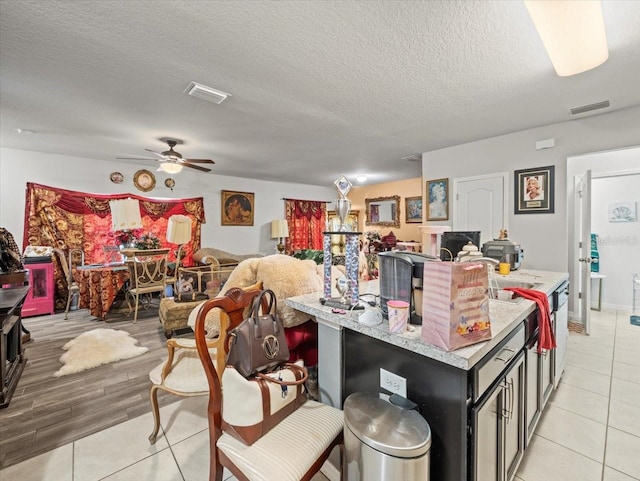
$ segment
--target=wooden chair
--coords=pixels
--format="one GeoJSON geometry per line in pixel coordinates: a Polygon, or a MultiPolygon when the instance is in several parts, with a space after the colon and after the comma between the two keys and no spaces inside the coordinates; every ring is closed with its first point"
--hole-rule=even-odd
{"type": "Polygon", "coordinates": [[[137,317],[141,299],[145,310],[149,306],[152,294],[157,292],[163,295],[166,283],[166,274],[168,249],[158,249],[154,250],[133,250],[127,261],[130,273],[130,287],[127,292],[127,302],[130,313],[132,309],[129,297],[135,298],[134,325],[137,321],[137,317]]]}
{"type": "MultiPolygon", "coordinates": [[[[195,335],[196,345],[209,385],[209,402],[208,409],[210,448],[209,481],[222,481],[223,465],[240,481],[308,481],[317,473],[328,458],[334,447],[340,446],[341,458],[343,453],[343,413],[338,409],[309,400],[252,445],[248,446],[229,434],[222,432],[221,425],[222,387],[221,383],[222,369],[214,369],[205,335],[205,321],[207,312],[217,307],[229,314],[220,318],[220,338],[226,335],[230,325],[234,325],[242,320],[244,308],[248,303],[247,293],[239,289],[231,289],[223,297],[206,301],[196,317],[195,335]]],[[[225,338],[220,343],[225,346],[225,338]]]]}
{"type": "MultiPolygon", "coordinates": [[[[150,400],[154,417],[154,428],[149,438],[151,444],[155,444],[160,425],[159,409],[157,397],[158,389],[178,396],[185,397],[203,396],[209,394],[209,388],[206,376],[196,348],[195,339],[183,338],[167,339],[168,358],[151,371],[149,375],[152,384],[150,390],[150,400]]],[[[226,335],[219,332],[216,338],[209,332],[206,342],[210,357],[215,359],[216,372],[221,376],[225,365],[225,349],[223,345],[226,335]]],[[[241,303],[247,308],[261,291],[262,287],[261,283],[255,287],[245,291],[241,298],[241,303]]],[[[239,315],[232,313],[234,318],[224,320],[230,330],[243,320],[243,312],[239,311],[239,315]]],[[[190,316],[194,316],[203,305],[204,301],[199,306],[195,308],[190,316]]],[[[223,311],[219,315],[226,318],[227,314],[223,311]]]]}
{"type": "Polygon", "coordinates": [[[71,249],[67,255],[62,249],[54,248],[53,251],[58,257],[63,271],[68,292],[64,320],[68,319],[68,314],[73,296],[79,295],[80,287],[75,280],[73,276],[73,270],[79,266],[84,265],[85,261],[84,252],[78,248],[71,249]]]}

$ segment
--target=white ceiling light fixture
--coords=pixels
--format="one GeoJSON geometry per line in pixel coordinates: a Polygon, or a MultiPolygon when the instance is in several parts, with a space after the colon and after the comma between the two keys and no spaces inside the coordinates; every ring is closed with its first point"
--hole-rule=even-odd
{"type": "Polygon", "coordinates": [[[188,95],[192,96],[212,102],[216,104],[220,104],[229,97],[231,96],[231,94],[221,91],[212,88],[196,82],[191,82],[183,92],[188,95]]]}
{"type": "Polygon", "coordinates": [[[363,174],[359,174],[361,175],[357,175],[356,178],[359,183],[363,183],[366,182],[367,178],[367,176],[363,174]]]}
{"type": "Polygon", "coordinates": [[[183,166],[178,163],[172,162],[163,162],[156,171],[163,171],[170,174],[176,174],[181,172],[183,168],[183,166]]]}
{"type": "Polygon", "coordinates": [[[540,36],[557,74],[562,77],[575,75],[597,67],[608,59],[608,49],[601,4],[600,0],[524,0],[525,5],[540,36]]]}

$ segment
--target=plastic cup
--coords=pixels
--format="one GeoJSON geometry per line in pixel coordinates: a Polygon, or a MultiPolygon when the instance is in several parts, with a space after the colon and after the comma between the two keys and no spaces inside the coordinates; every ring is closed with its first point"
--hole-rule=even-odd
{"type": "Polygon", "coordinates": [[[389,300],[387,303],[389,323],[389,331],[393,333],[403,333],[407,328],[409,312],[409,303],[399,300],[389,300]]]}
{"type": "Polygon", "coordinates": [[[499,262],[499,274],[504,275],[508,275],[510,272],[510,263],[501,262],[500,264],[499,262]]]}

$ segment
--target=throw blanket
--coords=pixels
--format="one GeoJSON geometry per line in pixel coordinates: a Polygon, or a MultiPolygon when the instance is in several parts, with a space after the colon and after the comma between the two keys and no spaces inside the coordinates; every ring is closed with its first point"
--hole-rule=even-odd
{"type": "Polygon", "coordinates": [[[557,346],[551,323],[550,312],[550,308],[547,295],[543,292],[531,289],[515,288],[505,288],[504,290],[512,291],[516,294],[527,299],[532,300],[538,305],[538,343],[537,350],[539,354],[544,350],[550,350],[557,346]]]}

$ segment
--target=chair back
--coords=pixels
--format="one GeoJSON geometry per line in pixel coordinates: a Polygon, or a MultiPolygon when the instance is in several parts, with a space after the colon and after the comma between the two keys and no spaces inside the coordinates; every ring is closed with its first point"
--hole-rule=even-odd
{"type": "MultiPolygon", "coordinates": [[[[205,372],[209,386],[209,404],[208,409],[210,444],[212,454],[214,458],[210,465],[210,479],[215,479],[213,473],[217,465],[215,458],[215,446],[222,432],[221,425],[222,420],[221,415],[222,396],[221,383],[222,373],[224,364],[218,373],[214,367],[207,343],[205,328],[205,320],[208,312],[215,308],[219,308],[223,311],[220,317],[220,326],[218,346],[224,346],[225,354],[228,349],[226,339],[227,333],[241,323],[244,318],[245,309],[251,306],[255,297],[259,295],[262,290],[257,288],[245,291],[239,288],[231,288],[223,296],[205,301],[196,318],[195,335],[197,350],[205,372]]],[[[263,305],[263,309],[267,307],[263,305]]]]}
{"type": "Polygon", "coordinates": [[[84,252],[78,248],[71,249],[68,254],[59,248],[54,248],[53,251],[58,257],[62,269],[64,274],[64,277],[68,288],[73,282],[73,269],[78,266],[81,266],[85,264],[85,259],[84,252]]]}
{"type": "Polygon", "coordinates": [[[127,261],[130,272],[131,290],[137,290],[141,292],[147,292],[160,291],[164,290],[168,260],[168,249],[160,249],[156,250],[135,250],[131,259],[127,261]]]}

